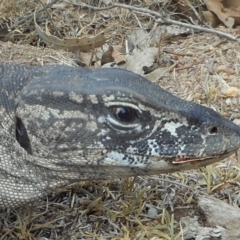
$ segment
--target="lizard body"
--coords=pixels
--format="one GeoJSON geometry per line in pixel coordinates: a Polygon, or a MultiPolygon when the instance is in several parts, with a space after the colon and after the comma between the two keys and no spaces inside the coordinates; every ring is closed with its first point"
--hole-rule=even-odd
{"type": "Polygon", "coordinates": [[[0,64],[0,114],[1,118],[0,135],[0,207],[15,207],[34,200],[57,188],[80,180],[155,174],[166,173],[200,167],[210,164],[226,157],[235,152],[240,145],[240,128],[209,108],[179,99],[155,84],[138,75],[128,71],[119,69],[97,69],[91,70],[62,66],[31,67],[18,65],[0,64]]]}

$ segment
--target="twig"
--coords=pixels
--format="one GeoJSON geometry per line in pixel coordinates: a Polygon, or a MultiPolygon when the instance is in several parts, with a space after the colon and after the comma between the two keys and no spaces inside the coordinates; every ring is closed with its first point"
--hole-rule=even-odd
{"type": "Polygon", "coordinates": [[[134,16],[137,21],[140,28],[142,28],[141,22],[139,20],[135,13],[133,13],[134,16]]]}
{"type": "MultiPolygon", "coordinates": [[[[144,13],[145,14],[146,14],[159,18],[157,21],[159,23],[163,23],[177,25],[182,27],[187,28],[198,30],[204,32],[215,34],[219,36],[224,37],[231,40],[236,41],[239,43],[240,43],[240,39],[230,34],[225,33],[214,29],[208,28],[203,27],[191,24],[183,23],[178,21],[172,20],[163,14],[160,13],[155,11],[150,10],[145,8],[141,8],[133,6],[122,4],[116,3],[112,3],[112,5],[108,7],[103,8],[99,7],[95,7],[82,3],[77,4],[75,3],[71,3],[73,4],[76,6],[87,7],[94,10],[99,11],[107,10],[111,9],[115,7],[125,8],[126,9],[144,13]]],[[[69,3],[71,2],[68,1],[64,1],[69,3]]]]}
{"type": "Polygon", "coordinates": [[[196,8],[192,6],[192,4],[188,1],[190,0],[185,0],[186,3],[191,9],[192,10],[199,21],[202,22],[202,20],[197,11],[196,12],[196,8]]]}
{"type": "Polygon", "coordinates": [[[156,22],[171,24],[177,25],[182,27],[189,28],[197,30],[204,32],[216,34],[222,37],[225,37],[231,40],[236,41],[240,44],[240,40],[236,37],[230,34],[225,33],[217,30],[208,28],[202,27],[196,25],[185,23],[179,22],[171,19],[159,13],[148,9],[135,7],[117,3],[112,3],[113,6],[118,7],[125,8],[127,9],[145,13],[152,15],[156,17],[161,18],[156,22]]]}
{"type": "Polygon", "coordinates": [[[57,29],[49,13],[47,9],[47,6],[44,5],[41,0],[37,0],[39,3],[40,1],[40,3],[46,12],[48,16],[49,20],[51,23],[56,33],[57,37],[62,38],[62,36],[58,30],[57,29]]]}
{"type": "Polygon", "coordinates": [[[180,56],[188,56],[192,57],[194,55],[191,53],[182,53],[168,50],[165,50],[163,51],[169,54],[180,56]]]}
{"type": "MultiPolygon", "coordinates": [[[[9,31],[11,31],[20,25],[28,20],[28,19],[33,18],[34,13],[32,13],[28,15],[21,20],[16,23],[10,27],[9,26],[9,31]]],[[[53,1],[49,3],[44,7],[41,8],[37,13],[41,12],[50,7],[58,1],[60,0],[53,0],[53,1]]]]}
{"type": "Polygon", "coordinates": [[[81,2],[79,3],[74,3],[69,1],[65,1],[63,2],[69,3],[75,6],[80,6],[84,8],[89,8],[96,11],[101,11],[108,10],[114,8],[116,7],[112,5],[113,6],[103,7],[105,8],[101,7],[95,7],[81,2]]]}
{"type": "Polygon", "coordinates": [[[205,32],[216,34],[220,36],[225,37],[231,40],[236,41],[240,44],[240,40],[236,37],[230,34],[225,33],[217,30],[208,28],[202,27],[195,25],[179,22],[168,18],[162,14],[159,13],[148,9],[140,8],[123,4],[113,3],[112,4],[113,6],[118,7],[125,8],[130,10],[134,10],[136,11],[145,13],[150,14],[156,17],[161,18],[156,22],[171,24],[178,25],[182,27],[189,28],[205,32]]]}

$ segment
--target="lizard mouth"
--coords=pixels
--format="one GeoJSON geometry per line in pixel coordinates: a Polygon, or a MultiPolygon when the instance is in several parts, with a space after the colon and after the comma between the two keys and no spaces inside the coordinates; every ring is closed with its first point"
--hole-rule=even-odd
{"type": "Polygon", "coordinates": [[[192,164],[197,163],[201,161],[215,160],[217,161],[229,156],[235,152],[230,151],[232,152],[227,152],[223,154],[219,155],[214,155],[206,157],[189,157],[181,156],[175,157],[171,159],[171,163],[174,165],[183,164],[189,162],[194,163],[192,164]]]}

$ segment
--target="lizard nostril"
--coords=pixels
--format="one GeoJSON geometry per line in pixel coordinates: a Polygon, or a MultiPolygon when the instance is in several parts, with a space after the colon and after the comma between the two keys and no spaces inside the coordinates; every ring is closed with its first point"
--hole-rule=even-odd
{"type": "Polygon", "coordinates": [[[208,130],[210,134],[214,134],[218,133],[218,128],[214,126],[215,127],[210,127],[208,130]]]}

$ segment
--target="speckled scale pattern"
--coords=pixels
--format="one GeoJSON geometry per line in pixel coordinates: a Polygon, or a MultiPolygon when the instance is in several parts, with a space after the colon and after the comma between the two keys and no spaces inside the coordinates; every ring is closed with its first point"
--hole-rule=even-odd
{"type": "Polygon", "coordinates": [[[194,168],[210,164],[226,157],[235,151],[240,145],[240,128],[210,109],[178,98],[142,77],[128,71],[119,69],[98,69],[90,70],[65,66],[56,66],[34,67],[18,65],[0,64],[0,161],[0,207],[14,207],[22,205],[37,199],[60,187],[80,180],[141,175],[159,174],[194,168]],[[133,122],[120,122],[112,112],[115,107],[129,108],[138,113],[133,122]]]}

